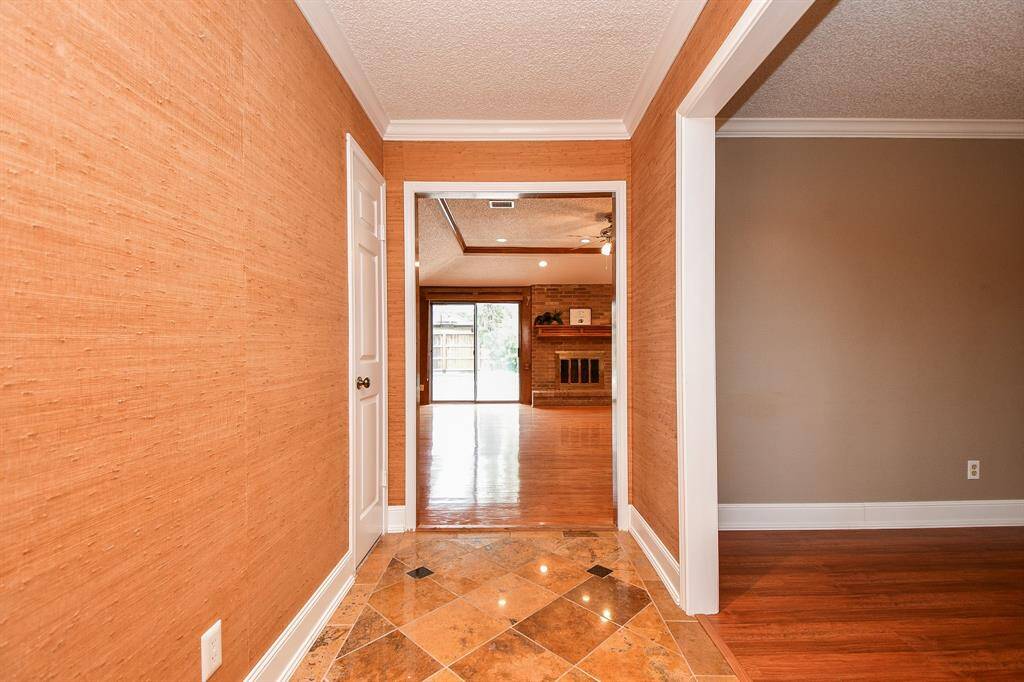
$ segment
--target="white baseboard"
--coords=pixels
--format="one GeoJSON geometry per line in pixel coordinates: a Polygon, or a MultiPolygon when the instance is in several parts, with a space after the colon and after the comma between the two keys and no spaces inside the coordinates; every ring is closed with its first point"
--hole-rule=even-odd
{"type": "Polygon", "coordinates": [[[403,505],[390,505],[387,510],[387,533],[401,533],[406,531],[406,507],[403,505]]]}
{"type": "Polygon", "coordinates": [[[343,557],[245,678],[245,682],[286,682],[297,668],[319,634],[355,582],[350,550],[343,557]]]}
{"type": "Polygon", "coordinates": [[[629,531],[645,554],[676,604],[680,604],[679,586],[680,582],[680,567],[678,562],[635,507],[630,504],[629,509],[629,531]]]}
{"type": "Polygon", "coordinates": [[[758,504],[719,504],[719,530],[785,530],[919,528],[942,527],[1011,526],[1024,525],[1024,500],[981,500],[971,501],[877,502],[852,503],[758,504]]]}

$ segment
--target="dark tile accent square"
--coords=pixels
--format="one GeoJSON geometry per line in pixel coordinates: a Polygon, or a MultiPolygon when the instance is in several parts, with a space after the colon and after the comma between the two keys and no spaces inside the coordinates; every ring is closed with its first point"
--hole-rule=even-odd
{"type": "Polygon", "coordinates": [[[587,572],[600,577],[605,577],[611,574],[613,570],[598,564],[596,564],[587,570],[587,572]]]}
{"type": "Polygon", "coordinates": [[[421,579],[429,576],[435,573],[425,566],[421,566],[406,573],[411,577],[417,579],[421,579]]]}
{"type": "Polygon", "coordinates": [[[585,537],[594,538],[598,537],[596,533],[592,531],[580,530],[567,530],[563,532],[563,537],[568,538],[578,538],[585,537]]]}

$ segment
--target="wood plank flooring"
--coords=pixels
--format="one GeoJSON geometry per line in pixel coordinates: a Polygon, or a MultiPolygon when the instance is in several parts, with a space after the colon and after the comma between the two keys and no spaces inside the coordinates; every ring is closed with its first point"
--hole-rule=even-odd
{"type": "Polygon", "coordinates": [[[1024,680],[1024,527],[862,531],[726,532],[720,533],[721,613],[707,619],[753,680],[1024,680]]]}
{"type": "Polygon", "coordinates": [[[461,527],[540,528],[613,528],[615,520],[612,492],[612,416],[610,407],[580,407],[538,408],[517,404],[437,404],[419,408],[417,469],[418,481],[417,518],[420,528],[461,527]]]}

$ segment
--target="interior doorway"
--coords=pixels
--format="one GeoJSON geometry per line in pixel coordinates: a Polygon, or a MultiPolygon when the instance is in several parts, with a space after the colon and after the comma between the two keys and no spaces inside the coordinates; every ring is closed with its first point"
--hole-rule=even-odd
{"type": "Polygon", "coordinates": [[[503,184],[406,183],[407,287],[407,443],[406,526],[413,528],[464,527],[612,529],[625,526],[627,505],[619,491],[626,489],[625,442],[625,304],[621,296],[625,279],[625,184],[618,182],[595,183],[503,184]]]}

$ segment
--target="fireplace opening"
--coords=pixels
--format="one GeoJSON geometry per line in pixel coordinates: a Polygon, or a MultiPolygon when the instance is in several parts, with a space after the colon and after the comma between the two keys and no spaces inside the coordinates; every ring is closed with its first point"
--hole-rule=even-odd
{"type": "Polygon", "coordinates": [[[600,358],[561,358],[560,363],[560,384],[601,384],[600,358]]]}

